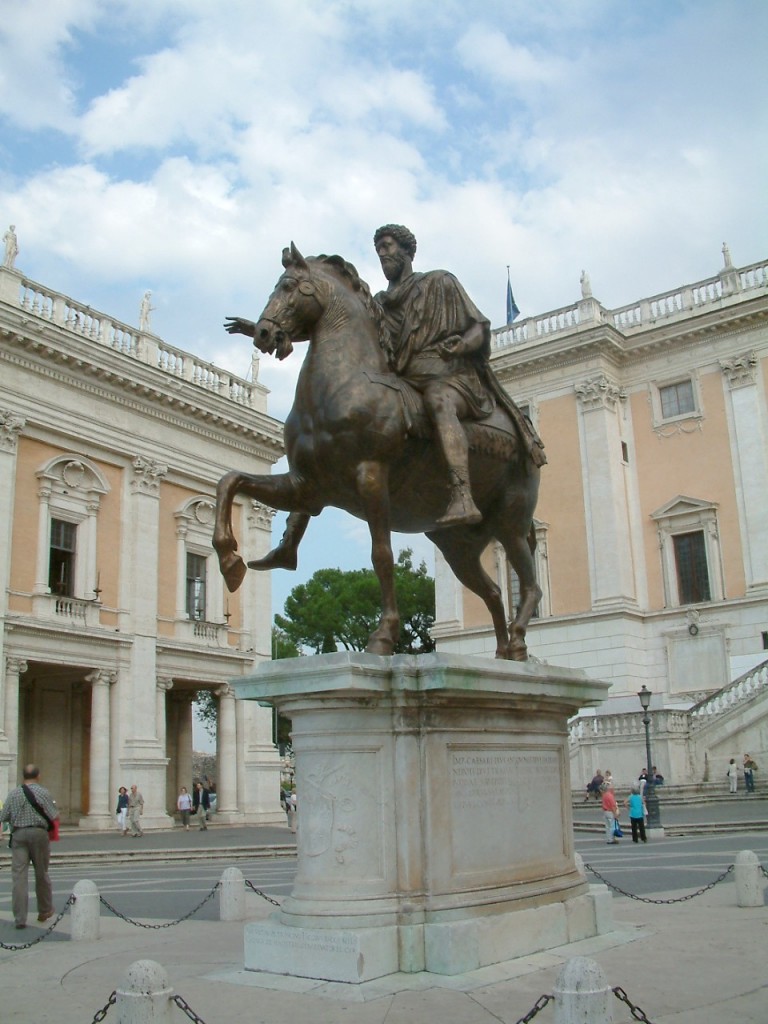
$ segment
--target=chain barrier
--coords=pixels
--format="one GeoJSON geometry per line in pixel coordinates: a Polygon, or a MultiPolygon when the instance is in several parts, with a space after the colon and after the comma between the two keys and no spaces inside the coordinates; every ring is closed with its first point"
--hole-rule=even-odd
{"type": "Polygon", "coordinates": [[[732,864],[713,881],[707,885],[692,893],[680,897],[665,899],[656,899],[639,896],[629,892],[610,882],[594,868],[585,862],[583,866],[597,878],[615,892],[634,900],[648,904],[661,905],[669,905],[690,900],[712,889],[729,875],[736,865],[732,864]]]}
{"type": "Polygon", "coordinates": [[[642,1009],[632,1003],[624,990],[620,987],[616,986],[612,990],[617,999],[627,1005],[631,1012],[633,1019],[638,1020],[647,1024],[653,1024],[642,1009]]]}
{"type": "Polygon", "coordinates": [[[247,879],[245,879],[245,884],[247,888],[273,905],[278,907],[282,906],[280,902],[267,895],[261,890],[257,888],[247,879]]]}
{"type": "Polygon", "coordinates": [[[185,915],[177,920],[160,924],[150,924],[133,919],[124,914],[111,905],[103,896],[99,896],[100,903],[104,905],[107,909],[117,917],[133,925],[147,929],[156,930],[169,928],[179,924],[189,919],[210,900],[221,886],[220,880],[213,887],[209,893],[190,911],[185,915]]]}
{"type": "Polygon", "coordinates": [[[529,1012],[523,1017],[518,1020],[515,1024],[529,1024],[544,1007],[550,1002],[554,1000],[554,995],[543,994],[539,998],[529,1012]]]}
{"type": "Polygon", "coordinates": [[[71,894],[62,910],[56,917],[52,924],[48,926],[47,930],[29,942],[21,944],[7,944],[0,942],[0,949],[11,951],[18,951],[28,949],[46,939],[60,922],[64,916],[68,907],[72,905],[76,902],[75,894],[71,894]]]}
{"type": "Polygon", "coordinates": [[[205,1022],[189,1005],[180,995],[175,995],[170,998],[194,1024],[205,1024],[205,1022]]]}
{"type": "Polygon", "coordinates": [[[768,879],[768,871],[761,863],[760,865],[760,869],[763,875],[768,879]]]}
{"type": "Polygon", "coordinates": [[[113,990],[106,1004],[101,1010],[97,1011],[93,1018],[92,1024],[98,1024],[105,1019],[109,1010],[116,1002],[117,995],[115,990],[113,990]]]}

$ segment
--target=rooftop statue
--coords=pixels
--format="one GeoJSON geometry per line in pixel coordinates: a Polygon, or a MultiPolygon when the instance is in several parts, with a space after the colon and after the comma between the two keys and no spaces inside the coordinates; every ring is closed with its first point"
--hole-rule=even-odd
{"type": "Polygon", "coordinates": [[[14,225],[10,225],[8,230],[3,234],[4,249],[3,266],[9,269],[13,269],[19,252],[18,243],[14,225]]]}
{"type": "Polygon", "coordinates": [[[284,431],[289,472],[275,475],[226,474],[218,484],[214,545],[227,586],[235,591],[247,571],[231,528],[233,498],[239,493],[290,513],[282,540],[266,557],[247,564],[253,569],[296,568],[298,546],[310,519],[328,505],[339,507],[368,522],[372,541],[372,562],[382,590],[382,614],[366,650],[380,655],[391,655],[400,629],[395,597],[391,532],[424,532],[441,551],[458,579],[486,602],[493,622],[499,658],[526,660],[525,630],[542,594],[535,580],[533,516],[537,498],[540,466],[546,461],[541,441],[498,383],[489,365],[490,326],[453,275],[445,271],[413,272],[416,239],[403,225],[387,225],[377,230],[374,241],[389,286],[374,298],[352,265],[337,256],[303,257],[293,244],[283,252],[284,272],[258,321],[227,317],[226,330],[250,336],[259,350],[285,359],[297,341],[310,341],[284,431]],[[520,605],[508,626],[499,588],[481,566],[480,555],[493,538],[501,543],[520,581],[520,605]]]}

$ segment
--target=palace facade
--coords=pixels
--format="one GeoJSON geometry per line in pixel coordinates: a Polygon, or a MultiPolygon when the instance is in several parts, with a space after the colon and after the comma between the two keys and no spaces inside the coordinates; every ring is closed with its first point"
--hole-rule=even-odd
{"type": "MultiPolygon", "coordinates": [[[[653,758],[668,780],[683,784],[723,778],[728,759],[750,752],[760,764],[768,753],[768,262],[736,268],[725,245],[722,269],[710,278],[609,310],[596,299],[584,274],[579,302],[492,332],[492,363],[503,385],[531,418],[545,442],[549,464],[543,468],[536,519],[538,580],[545,594],[528,632],[529,652],[543,662],[575,668],[612,683],[609,699],[596,713],[588,712],[572,723],[572,780],[578,788],[599,765],[629,783],[646,763],[644,729],[637,693],[643,685],[652,691],[653,758]]],[[[461,587],[437,555],[437,649],[491,655],[496,645],[483,603],[461,587]]],[[[500,585],[508,610],[516,606],[518,582],[499,547],[486,551],[486,568],[500,585]]]]}
{"type": "MultiPolygon", "coordinates": [[[[147,311],[138,330],[30,280],[10,265],[0,271],[0,795],[17,783],[23,763],[36,762],[60,809],[63,821],[101,830],[113,827],[117,787],[136,783],[144,795],[146,827],[169,826],[180,786],[192,787],[192,705],[199,690],[212,690],[218,699],[217,808],[221,821],[279,821],[279,759],[273,741],[272,711],[235,699],[228,681],[252,672],[257,660],[270,657],[271,609],[269,576],[251,573],[239,593],[227,596],[211,546],[216,484],[225,468],[267,473],[282,453],[282,425],[267,414],[267,390],[256,381],[243,380],[166,343],[149,331],[147,311]]],[[[246,560],[269,550],[273,512],[257,504],[237,502],[233,520],[246,560]]]]}

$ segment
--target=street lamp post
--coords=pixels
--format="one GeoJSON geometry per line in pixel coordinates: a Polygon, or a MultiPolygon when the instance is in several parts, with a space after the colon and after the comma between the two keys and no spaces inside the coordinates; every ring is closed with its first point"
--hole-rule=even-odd
{"type": "Polygon", "coordinates": [[[644,713],[643,722],[645,729],[647,769],[647,774],[644,796],[648,814],[648,829],[661,828],[661,824],[659,803],[653,776],[653,765],[650,740],[650,724],[649,709],[653,693],[643,684],[642,689],[637,693],[644,713]]]}

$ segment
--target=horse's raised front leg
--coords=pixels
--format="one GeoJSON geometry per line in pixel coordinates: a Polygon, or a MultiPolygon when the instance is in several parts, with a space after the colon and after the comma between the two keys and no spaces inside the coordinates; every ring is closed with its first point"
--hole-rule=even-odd
{"type": "Polygon", "coordinates": [[[357,489],[363,503],[372,541],[371,557],[373,567],[381,589],[382,608],[378,626],[369,638],[366,652],[387,656],[393,654],[399,635],[400,622],[394,583],[394,562],[391,544],[388,480],[388,472],[383,464],[376,462],[366,462],[360,464],[357,470],[357,489]]]}
{"type": "Polygon", "coordinates": [[[238,494],[243,494],[273,507],[289,511],[294,510],[299,498],[296,480],[290,474],[266,475],[252,475],[233,471],[224,475],[218,483],[213,541],[213,546],[217,553],[221,572],[229,591],[236,591],[248,571],[242,558],[237,552],[238,547],[232,525],[232,511],[234,499],[238,494]]]}

